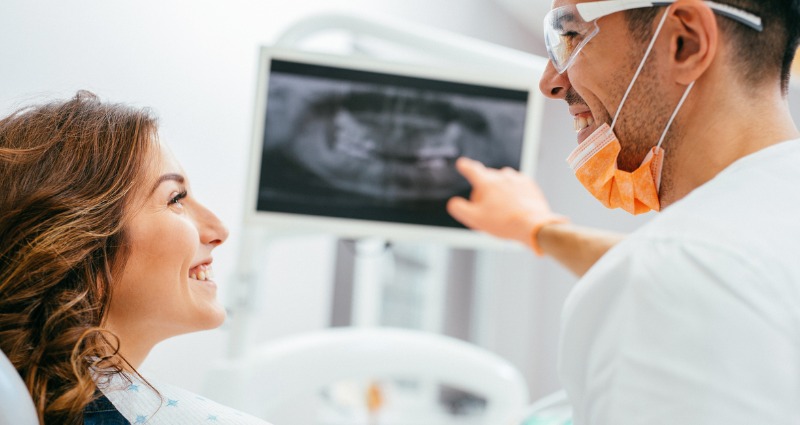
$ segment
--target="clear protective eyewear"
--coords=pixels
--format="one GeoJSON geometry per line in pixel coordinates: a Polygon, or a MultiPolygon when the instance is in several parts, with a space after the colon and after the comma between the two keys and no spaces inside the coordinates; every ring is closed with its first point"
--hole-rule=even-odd
{"type": "MultiPolygon", "coordinates": [[[[678,0],[654,1],[628,0],[605,0],[599,1],[579,3],[560,7],[553,9],[544,17],[544,32],[545,42],[551,62],[560,75],[571,66],[581,49],[599,32],[598,19],[617,12],[639,8],[668,6],[678,0]]],[[[731,6],[710,1],[704,1],[715,13],[739,22],[760,32],[763,28],[761,17],[731,6]]]]}

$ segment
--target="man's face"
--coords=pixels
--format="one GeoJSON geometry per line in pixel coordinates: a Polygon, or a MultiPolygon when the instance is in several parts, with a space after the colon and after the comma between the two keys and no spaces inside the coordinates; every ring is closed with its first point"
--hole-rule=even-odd
{"type": "MultiPolygon", "coordinates": [[[[540,90],[548,97],[565,100],[569,106],[569,111],[575,118],[578,143],[582,142],[603,123],[611,124],[626,90],[646,50],[647,43],[636,40],[630,32],[624,11],[600,18],[597,22],[600,32],[583,47],[570,68],[560,75],[549,63],[540,81],[540,90]]],[[[632,171],[639,166],[647,153],[657,142],[669,115],[658,83],[658,59],[655,49],[650,55],[629,96],[624,105],[614,130],[620,141],[622,148],[618,161],[619,168],[625,171],[632,171]]],[[[554,0],[552,8],[584,2],[573,0],[554,0]]]]}

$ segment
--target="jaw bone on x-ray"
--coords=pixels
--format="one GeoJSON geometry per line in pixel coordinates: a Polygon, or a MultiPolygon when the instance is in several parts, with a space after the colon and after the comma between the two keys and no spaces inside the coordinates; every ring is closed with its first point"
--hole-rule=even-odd
{"type": "Polygon", "coordinates": [[[446,215],[444,205],[451,196],[469,194],[469,185],[453,167],[458,156],[474,157],[490,166],[519,166],[527,97],[522,93],[514,100],[493,98],[384,81],[364,81],[276,72],[274,64],[269,82],[258,209],[352,218],[452,226],[459,226],[446,215]]]}

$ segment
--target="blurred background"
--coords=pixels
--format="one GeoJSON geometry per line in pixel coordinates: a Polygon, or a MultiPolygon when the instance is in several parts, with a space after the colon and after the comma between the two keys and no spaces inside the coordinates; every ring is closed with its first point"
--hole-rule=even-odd
{"type": "MultiPolygon", "coordinates": [[[[299,18],[326,11],[366,12],[449,31],[537,55],[545,55],[540,26],[549,2],[512,0],[242,0],[148,0],[126,1],[86,0],[3,0],[0,4],[0,111],[4,115],[25,104],[72,96],[79,89],[91,90],[105,100],[151,107],[161,119],[161,135],[185,167],[197,197],[219,215],[232,231],[230,240],[215,252],[214,268],[222,299],[229,305],[235,297],[228,284],[234,278],[241,248],[259,47],[269,45],[299,18]]],[[[576,278],[547,259],[540,259],[523,249],[448,249],[433,242],[370,246],[321,234],[279,238],[265,246],[260,265],[257,299],[252,302],[257,331],[252,336],[255,343],[336,326],[361,325],[405,327],[453,336],[487,349],[510,361],[524,374],[532,400],[559,389],[556,360],[561,306],[576,278]],[[370,293],[353,286],[352,277],[361,260],[387,270],[370,293]],[[377,308],[365,313],[365,305],[377,308]]],[[[535,176],[555,210],[571,217],[575,223],[629,232],[648,220],[650,216],[630,217],[625,212],[605,210],[581,188],[564,161],[575,145],[573,122],[563,102],[546,101],[535,176]]],[[[142,370],[163,380],[202,393],[210,367],[227,356],[232,328],[228,323],[220,329],[173,338],[155,347],[142,370]]],[[[789,99],[796,105],[796,85],[789,99]]],[[[533,85],[540,75],[530,76],[533,85]]]]}

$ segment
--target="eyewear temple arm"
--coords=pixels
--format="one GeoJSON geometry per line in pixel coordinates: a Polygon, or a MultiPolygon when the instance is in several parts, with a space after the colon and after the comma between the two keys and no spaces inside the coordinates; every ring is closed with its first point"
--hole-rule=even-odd
{"type": "MultiPolygon", "coordinates": [[[[621,0],[608,0],[603,1],[583,3],[579,3],[575,5],[582,18],[588,22],[616,12],[638,8],[667,6],[675,2],[675,0],[659,1],[621,0]]],[[[761,18],[751,13],[731,6],[710,1],[704,1],[712,10],[720,15],[741,23],[759,32],[763,31],[763,26],[761,18]]]]}

